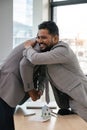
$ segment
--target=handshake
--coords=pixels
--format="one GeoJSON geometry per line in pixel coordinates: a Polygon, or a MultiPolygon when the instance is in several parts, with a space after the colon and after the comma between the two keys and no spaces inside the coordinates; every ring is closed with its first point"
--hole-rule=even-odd
{"type": "Polygon", "coordinates": [[[42,97],[43,92],[40,90],[33,89],[28,92],[28,93],[32,100],[35,101],[39,99],[40,99],[41,95],[42,97]]]}

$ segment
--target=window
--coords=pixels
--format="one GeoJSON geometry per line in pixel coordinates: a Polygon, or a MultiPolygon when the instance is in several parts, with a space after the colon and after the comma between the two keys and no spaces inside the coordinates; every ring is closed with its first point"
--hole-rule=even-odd
{"type": "Polygon", "coordinates": [[[33,0],[13,0],[13,47],[14,47],[26,40],[32,37],[32,33],[33,17],[33,0]]]}
{"type": "Polygon", "coordinates": [[[73,50],[77,56],[82,69],[85,74],[87,74],[87,12],[86,14],[87,10],[87,3],[83,4],[71,4],[71,6],[69,2],[69,5],[57,6],[53,7],[53,14],[52,18],[57,24],[59,28],[60,32],[60,40],[62,40],[68,43],[73,50]]]}

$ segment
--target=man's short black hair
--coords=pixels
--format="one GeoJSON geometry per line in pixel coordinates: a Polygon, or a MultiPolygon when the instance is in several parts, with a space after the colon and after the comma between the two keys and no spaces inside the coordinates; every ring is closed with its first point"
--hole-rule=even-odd
{"type": "Polygon", "coordinates": [[[38,26],[39,31],[41,29],[46,29],[50,32],[48,33],[54,35],[59,35],[59,31],[58,27],[55,22],[51,21],[46,21],[42,22],[42,23],[38,25],[38,26]]]}

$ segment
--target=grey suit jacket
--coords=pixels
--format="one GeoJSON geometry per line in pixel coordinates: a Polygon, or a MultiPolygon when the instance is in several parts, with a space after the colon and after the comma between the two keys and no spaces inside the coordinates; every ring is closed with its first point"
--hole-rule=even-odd
{"type": "MultiPolygon", "coordinates": [[[[6,103],[12,107],[14,107],[19,104],[24,102],[26,98],[30,95],[26,96],[28,91],[29,91],[29,90],[34,88],[33,79],[33,70],[34,66],[28,61],[27,63],[24,59],[25,64],[24,65],[24,66],[26,69],[26,71],[22,70],[20,69],[21,63],[22,62],[24,58],[23,57],[24,44],[25,43],[21,44],[14,49],[12,51],[2,66],[0,70],[0,96],[6,103]],[[25,76],[27,77],[22,77],[25,76]]],[[[43,92],[42,88],[43,90],[42,84],[39,89],[41,89],[43,92]]],[[[38,49],[36,48],[35,48],[36,50],[38,49]]]]}
{"type": "Polygon", "coordinates": [[[35,51],[31,46],[26,50],[26,55],[28,60],[29,59],[31,62],[32,63],[36,65],[39,64],[47,64],[47,69],[49,77],[50,82],[58,89],[63,92],[69,95],[72,99],[73,100],[77,102],[85,107],[87,107],[87,78],[83,73],[81,69],[78,61],[76,56],[73,52],[71,48],[70,48],[68,44],[61,41],[56,45],[51,49],[51,50],[47,52],[41,53],[40,54],[35,51]]]}
{"type": "Polygon", "coordinates": [[[23,90],[23,85],[20,74],[19,69],[19,65],[21,64],[19,64],[23,56],[23,52],[24,48],[23,44],[22,44],[18,46],[14,49],[12,51],[8,57],[7,58],[5,62],[2,66],[1,70],[0,71],[0,97],[8,104],[12,107],[14,107],[22,100],[25,95],[24,88],[23,90]]]}

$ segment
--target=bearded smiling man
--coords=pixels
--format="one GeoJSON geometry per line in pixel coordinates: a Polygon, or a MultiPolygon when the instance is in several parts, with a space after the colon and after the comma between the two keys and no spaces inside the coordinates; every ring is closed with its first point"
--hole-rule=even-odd
{"type": "Polygon", "coordinates": [[[65,111],[61,111],[58,113],[63,114],[68,112],[64,112],[70,107],[71,108],[71,112],[69,113],[75,113],[82,117],[83,119],[87,121],[87,78],[82,71],[79,64],[78,60],[76,56],[72,50],[67,43],[63,42],[64,41],[59,41],[59,32],[58,27],[55,22],[49,21],[43,21],[38,27],[38,31],[36,40],[30,43],[28,41],[25,45],[26,50],[24,51],[26,52],[25,55],[26,59],[28,59],[32,64],[37,65],[47,65],[47,72],[48,78],[50,82],[53,89],[54,95],[57,103],[59,107],[63,109],[65,111]],[[48,48],[49,48],[48,51],[39,53],[33,47],[37,44],[39,44],[40,48],[42,51],[48,48]],[[66,94],[66,101],[65,99],[63,103],[62,97],[62,93],[61,95],[61,98],[58,97],[58,90],[66,94]],[[69,103],[68,101],[69,99],[69,103]],[[59,102],[60,101],[62,102],[59,102]]]}

